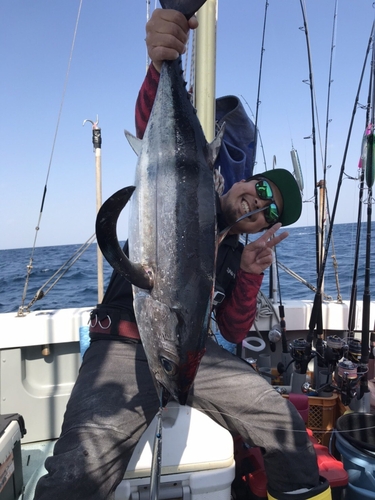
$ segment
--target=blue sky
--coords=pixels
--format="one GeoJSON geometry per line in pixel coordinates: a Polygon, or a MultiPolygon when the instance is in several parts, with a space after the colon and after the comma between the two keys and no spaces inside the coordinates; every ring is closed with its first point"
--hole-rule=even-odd
{"type": "MultiPolygon", "coordinates": [[[[47,192],[37,238],[37,246],[83,243],[95,232],[95,160],[91,140],[91,124],[82,125],[85,119],[95,120],[98,114],[102,134],[102,173],[103,201],[119,188],[133,183],[136,157],[123,135],[124,128],[134,132],[134,103],[146,70],[145,32],[147,0],[83,0],[71,62],[71,48],[81,0],[0,0],[0,58],[3,70],[0,85],[1,133],[0,178],[0,249],[29,247],[33,245],[49,165],[47,192]],[[64,92],[69,61],[70,67],[69,78],[64,92]],[[60,119],[55,144],[54,140],[59,115],[60,119]]],[[[303,82],[309,75],[305,34],[299,28],[304,24],[299,0],[269,0],[267,19],[258,123],[264,150],[258,148],[256,171],[264,170],[263,151],[268,169],[272,167],[272,158],[276,156],[277,166],[292,170],[290,152],[292,143],[298,151],[304,177],[304,208],[298,226],[314,225],[314,207],[308,201],[314,194],[312,140],[303,138],[311,135],[311,110],[309,86],[303,82]]],[[[332,165],[327,174],[330,202],[332,207],[357,89],[375,12],[372,0],[339,0],[332,74],[328,152],[328,165],[332,165]]],[[[233,94],[242,98],[246,108],[255,115],[265,0],[219,1],[217,32],[217,69],[216,96],[233,94]]],[[[319,117],[317,128],[324,142],[329,69],[335,0],[305,0],[312,56],[313,72],[319,117]]],[[[358,186],[344,177],[335,222],[354,222],[357,217],[358,186]]],[[[362,137],[365,126],[365,111],[359,108],[356,115],[345,171],[356,178],[362,137]]],[[[364,104],[367,98],[370,64],[369,60],[359,101],[364,104]]],[[[126,213],[120,220],[119,237],[126,238],[126,213]]],[[[318,179],[322,178],[321,155],[317,134],[318,179]]]]}

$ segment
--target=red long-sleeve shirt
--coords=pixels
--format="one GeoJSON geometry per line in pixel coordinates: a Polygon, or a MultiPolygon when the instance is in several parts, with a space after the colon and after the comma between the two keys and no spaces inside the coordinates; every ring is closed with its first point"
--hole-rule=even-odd
{"type": "Polygon", "coordinates": [[[160,76],[158,72],[151,63],[150,65],[143,83],[141,87],[137,98],[135,110],[135,119],[136,133],[137,137],[142,139],[145,131],[152,108],[155,98],[160,76]]]}
{"type": "MultiPolygon", "coordinates": [[[[243,245],[236,240],[234,253],[230,259],[232,264],[234,254],[237,262],[235,274],[231,269],[227,268],[227,260],[224,259],[221,263],[221,269],[217,271],[217,280],[222,275],[227,273],[232,274],[231,280],[232,282],[229,287],[230,291],[226,292],[226,296],[222,303],[217,307],[215,312],[220,332],[227,341],[237,344],[245,338],[254,322],[256,313],[257,297],[258,292],[262,283],[263,275],[254,275],[246,272],[239,268],[239,266],[243,245]]],[[[136,103],[135,112],[135,118],[136,132],[138,139],[143,137],[157,91],[160,75],[151,63],[139,92],[136,103]]],[[[220,264],[220,258],[221,246],[218,253],[218,264],[220,264]]],[[[228,282],[228,277],[224,277],[224,281],[228,282]]]]}

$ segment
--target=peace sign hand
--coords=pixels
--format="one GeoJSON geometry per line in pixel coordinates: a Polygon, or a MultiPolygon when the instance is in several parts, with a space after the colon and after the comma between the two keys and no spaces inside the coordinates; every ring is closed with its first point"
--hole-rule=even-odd
{"type": "Polygon", "coordinates": [[[253,274],[262,274],[272,263],[272,248],[274,247],[287,237],[289,236],[289,233],[285,231],[277,236],[274,236],[277,230],[281,228],[281,223],[276,223],[261,236],[256,240],[245,246],[241,258],[240,268],[246,272],[253,274]]]}

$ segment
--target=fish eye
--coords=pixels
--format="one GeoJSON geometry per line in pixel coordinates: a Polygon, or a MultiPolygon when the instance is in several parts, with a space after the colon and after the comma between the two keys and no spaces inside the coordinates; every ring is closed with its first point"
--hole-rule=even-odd
{"type": "Polygon", "coordinates": [[[178,370],[177,365],[166,358],[161,356],[160,359],[161,364],[164,370],[168,376],[175,376],[178,370]]]}

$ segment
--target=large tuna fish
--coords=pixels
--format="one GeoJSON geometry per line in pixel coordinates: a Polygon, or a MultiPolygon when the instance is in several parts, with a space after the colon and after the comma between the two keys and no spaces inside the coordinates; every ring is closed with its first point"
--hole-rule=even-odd
{"type": "MultiPolygon", "coordinates": [[[[139,157],[136,169],[135,186],[120,190],[104,204],[97,217],[97,238],[104,256],[115,269],[133,284],[134,308],[139,331],[156,387],[165,404],[170,395],[184,405],[204,353],[209,321],[215,270],[216,225],[214,184],[212,167],[220,146],[222,133],[212,144],[208,144],[186,90],[180,59],[163,63],[156,98],[142,142],[126,132],[129,141],[139,157]],[[129,229],[129,261],[119,246],[116,234],[116,223],[119,214],[131,196],[131,211],[129,229]]],[[[161,2],[164,7],[175,8],[190,17],[206,0],[161,2]]]]}

